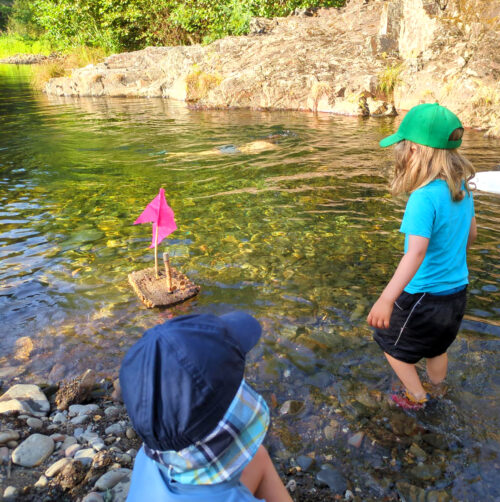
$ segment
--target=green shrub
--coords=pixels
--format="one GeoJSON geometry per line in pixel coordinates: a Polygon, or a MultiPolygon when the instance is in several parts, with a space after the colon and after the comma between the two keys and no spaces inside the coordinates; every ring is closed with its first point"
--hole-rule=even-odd
{"type": "Polygon", "coordinates": [[[17,54],[42,54],[49,55],[54,49],[50,42],[46,39],[36,40],[31,40],[18,35],[4,34],[0,36],[0,58],[8,57],[17,54]]]}
{"type": "Polygon", "coordinates": [[[0,6],[5,2],[9,4],[5,14],[9,16],[9,25],[11,30],[31,37],[44,35],[54,47],[63,48],[79,46],[101,47],[108,53],[142,48],[147,45],[155,45],[202,42],[207,43],[227,35],[240,35],[248,32],[250,19],[255,16],[273,17],[287,15],[297,8],[342,6],[346,0],[185,0],[16,0],[10,5],[10,0],[0,0],[0,6]]]}

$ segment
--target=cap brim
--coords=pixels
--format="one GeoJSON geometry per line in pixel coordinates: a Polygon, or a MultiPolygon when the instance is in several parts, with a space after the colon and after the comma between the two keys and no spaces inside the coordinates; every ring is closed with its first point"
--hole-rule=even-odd
{"type": "Polygon", "coordinates": [[[400,134],[396,133],[382,139],[378,144],[382,147],[387,147],[399,142],[403,140],[404,139],[400,134]]]}
{"type": "Polygon", "coordinates": [[[253,316],[241,311],[235,311],[219,316],[219,317],[223,322],[231,335],[238,343],[244,353],[247,353],[255,346],[259,339],[262,331],[260,324],[253,316]]]}

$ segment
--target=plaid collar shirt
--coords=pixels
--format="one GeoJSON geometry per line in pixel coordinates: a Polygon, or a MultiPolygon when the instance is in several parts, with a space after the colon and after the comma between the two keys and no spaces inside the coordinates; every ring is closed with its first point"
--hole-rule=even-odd
{"type": "Polygon", "coordinates": [[[145,453],[164,468],[169,478],[182,484],[193,484],[198,485],[215,484],[230,480],[240,473],[253,457],[262,443],[268,428],[270,419],[267,405],[264,399],[243,380],[234,398],[225,415],[212,432],[202,440],[177,452],[172,450],[166,451],[153,450],[144,445],[145,453]]]}

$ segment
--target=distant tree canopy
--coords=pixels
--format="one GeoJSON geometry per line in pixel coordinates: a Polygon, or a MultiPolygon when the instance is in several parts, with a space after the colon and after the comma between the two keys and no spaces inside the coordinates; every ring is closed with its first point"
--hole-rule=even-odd
{"type": "Polygon", "coordinates": [[[14,32],[35,37],[45,36],[57,47],[68,47],[78,45],[99,46],[111,51],[138,49],[148,45],[169,45],[200,42],[207,43],[227,35],[238,35],[248,32],[250,19],[255,16],[271,17],[287,15],[297,8],[330,7],[341,7],[347,0],[141,0],[0,0],[0,30],[7,26],[14,32]]]}
{"type": "Polygon", "coordinates": [[[0,30],[4,30],[7,26],[9,17],[11,15],[12,9],[12,1],[10,0],[0,0],[0,30]]]}

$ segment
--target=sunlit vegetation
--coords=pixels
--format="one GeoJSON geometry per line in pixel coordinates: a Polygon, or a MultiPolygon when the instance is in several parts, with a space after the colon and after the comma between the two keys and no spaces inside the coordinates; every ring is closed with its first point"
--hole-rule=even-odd
{"type": "MultiPolygon", "coordinates": [[[[30,40],[43,40],[44,48],[62,50],[79,46],[101,47],[107,53],[139,49],[149,45],[166,45],[207,43],[227,35],[239,35],[248,33],[251,18],[256,16],[271,17],[288,15],[298,8],[341,7],[346,0],[284,0],[277,2],[266,0],[223,0],[216,2],[209,0],[64,0],[0,0],[0,30],[22,36],[28,46],[30,40]]],[[[8,53],[24,52],[20,46],[9,49],[8,53]]]]}

